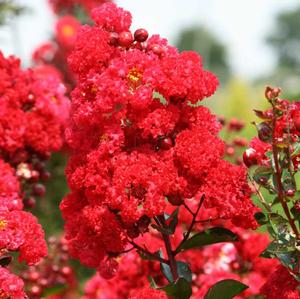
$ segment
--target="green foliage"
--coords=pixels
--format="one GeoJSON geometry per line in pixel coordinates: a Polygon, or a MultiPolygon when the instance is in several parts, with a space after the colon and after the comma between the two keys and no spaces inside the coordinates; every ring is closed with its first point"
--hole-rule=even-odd
{"type": "Polygon", "coordinates": [[[192,289],[190,284],[187,280],[183,278],[179,278],[179,279],[162,288],[159,288],[164,291],[165,291],[168,296],[172,296],[172,298],[177,299],[189,299],[192,294],[192,289]]]}
{"type": "Polygon", "coordinates": [[[242,292],[248,288],[248,286],[247,286],[242,283],[235,280],[229,279],[227,280],[223,280],[217,283],[209,289],[207,293],[204,298],[205,299],[231,299],[242,292]]]}
{"type": "MultiPolygon", "coordinates": [[[[178,276],[183,278],[189,282],[191,283],[192,279],[192,273],[190,268],[188,264],[180,261],[178,261],[176,262],[177,266],[177,270],[178,276]]],[[[161,264],[161,269],[164,275],[170,283],[174,281],[173,278],[170,267],[169,265],[162,263],[161,264]]]]}
{"type": "Polygon", "coordinates": [[[176,252],[178,252],[189,249],[202,247],[208,245],[224,242],[230,242],[237,241],[237,235],[235,234],[231,231],[227,229],[220,227],[214,227],[201,232],[196,234],[184,242],[177,248],[176,252]]]}

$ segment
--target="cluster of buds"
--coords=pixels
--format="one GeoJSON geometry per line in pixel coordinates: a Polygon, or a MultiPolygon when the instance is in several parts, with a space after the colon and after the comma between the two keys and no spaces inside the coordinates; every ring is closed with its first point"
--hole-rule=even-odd
{"type": "Polygon", "coordinates": [[[64,238],[49,237],[48,241],[49,249],[49,255],[38,264],[30,267],[23,271],[21,275],[25,283],[27,293],[30,299],[36,299],[40,298],[47,293],[48,290],[57,289],[56,293],[67,293],[71,289],[76,288],[76,281],[74,271],[70,263],[70,258],[68,252],[68,247],[64,238]]]}
{"type": "MultiPolygon", "coordinates": [[[[299,262],[300,258],[299,247],[300,236],[299,231],[300,204],[296,181],[296,176],[300,169],[300,129],[299,125],[300,121],[300,102],[292,102],[280,98],[281,88],[275,88],[267,87],[265,91],[265,96],[271,107],[271,108],[265,111],[254,110],[256,115],[260,119],[260,123],[253,123],[257,129],[257,137],[253,138],[243,156],[244,164],[249,168],[249,175],[258,198],[262,209],[257,215],[257,218],[262,225],[266,225],[272,237],[273,241],[264,252],[262,256],[276,258],[282,263],[283,270],[279,270],[270,276],[270,279],[275,280],[283,273],[289,277],[289,286],[299,284],[300,280],[299,262]],[[261,189],[267,190],[269,194],[267,197],[262,194],[261,189]],[[282,214],[278,213],[278,210],[282,210],[282,214]]],[[[297,290],[288,288],[285,282],[281,282],[281,291],[295,295],[293,298],[299,298],[299,294],[297,290]]],[[[270,281],[264,291],[267,298],[274,298],[270,293],[272,290],[270,281]]],[[[286,298],[286,294],[282,297],[286,298]]]]}
{"type": "Polygon", "coordinates": [[[44,196],[46,192],[45,183],[51,176],[50,172],[46,170],[45,162],[34,158],[33,161],[27,162],[23,162],[19,163],[16,167],[16,175],[22,184],[23,188],[22,188],[24,193],[23,200],[24,207],[28,209],[34,208],[36,204],[36,198],[44,196]]]}
{"type": "Polygon", "coordinates": [[[224,117],[220,116],[218,119],[222,126],[223,130],[223,138],[226,144],[226,149],[225,153],[229,160],[234,163],[238,165],[242,165],[242,158],[241,160],[242,153],[245,148],[248,144],[248,142],[246,138],[238,135],[238,134],[242,133],[243,129],[244,129],[245,125],[244,121],[233,118],[227,121],[224,117]]]}

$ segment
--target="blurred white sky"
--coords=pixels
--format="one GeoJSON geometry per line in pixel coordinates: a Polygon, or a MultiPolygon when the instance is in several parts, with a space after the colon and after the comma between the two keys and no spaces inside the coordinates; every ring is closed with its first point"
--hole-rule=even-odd
{"type": "MultiPolygon", "coordinates": [[[[274,66],[274,57],[271,51],[264,43],[264,38],[274,27],[276,15],[283,10],[290,10],[300,4],[300,0],[173,0],[117,0],[118,4],[131,11],[134,20],[133,28],[142,27],[147,28],[150,33],[158,33],[162,36],[167,37],[171,43],[175,42],[181,29],[197,24],[204,25],[214,32],[225,44],[228,48],[229,60],[233,70],[236,74],[245,78],[251,78],[267,73],[274,66]]],[[[47,0],[18,0],[31,9],[31,13],[21,17],[15,25],[0,30],[0,47],[7,55],[12,53],[22,57],[26,65],[30,60],[30,54],[36,46],[50,38],[53,26],[54,18],[47,6],[47,0]]]]}

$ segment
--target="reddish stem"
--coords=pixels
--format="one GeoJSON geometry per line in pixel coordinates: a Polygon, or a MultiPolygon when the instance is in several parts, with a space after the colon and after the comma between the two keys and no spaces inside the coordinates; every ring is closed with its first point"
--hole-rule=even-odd
{"type": "Polygon", "coordinates": [[[276,113],[274,105],[273,107],[273,122],[272,143],[272,148],[274,160],[275,168],[275,175],[278,191],[278,197],[281,204],[287,217],[291,227],[296,236],[296,238],[299,238],[299,233],[294,221],[291,216],[288,205],[287,204],[285,200],[285,198],[282,184],[281,179],[281,170],[279,165],[278,154],[279,156],[278,148],[276,144],[275,136],[276,120],[276,113]]]}

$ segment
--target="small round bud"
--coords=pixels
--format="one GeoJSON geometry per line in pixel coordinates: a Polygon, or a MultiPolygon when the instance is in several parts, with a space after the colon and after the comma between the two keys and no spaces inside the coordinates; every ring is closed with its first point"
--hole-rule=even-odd
{"type": "Polygon", "coordinates": [[[295,114],[293,117],[293,122],[296,129],[296,130],[300,132],[300,111],[296,113],[295,114]]]}
{"type": "Polygon", "coordinates": [[[119,38],[118,41],[120,46],[124,47],[129,48],[133,42],[133,40],[134,40],[131,32],[129,31],[124,31],[119,34],[119,38]]]}
{"type": "Polygon", "coordinates": [[[38,184],[34,184],[32,188],[32,191],[34,195],[39,196],[44,196],[46,192],[46,189],[44,185],[42,184],[36,183],[38,184]]]}
{"type": "Polygon", "coordinates": [[[32,282],[34,282],[38,280],[40,276],[39,272],[35,271],[31,271],[33,272],[29,272],[28,276],[28,280],[32,282]]]}
{"type": "Polygon", "coordinates": [[[266,177],[260,177],[258,180],[259,184],[265,186],[268,182],[268,178],[266,177]]]}
{"type": "Polygon", "coordinates": [[[260,140],[265,142],[269,140],[271,138],[272,134],[272,130],[270,126],[266,123],[264,122],[257,125],[258,132],[258,136],[260,140]]]}
{"type": "Polygon", "coordinates": [[[42,288],[38,285],[33,285],[30,289],[30,294],[33,296],[40,296],[42,293],[42,288]]]}
{"type": "Polygon", "coordinates": [[[46,181],[50,179],[51,177],[51,173],[48,171],[44,171],[40,173],[40,178],[42,181],[46,181]]]}
{"type": "Polygon", "coordinates": [[[163,50],[162,46],[161,46],[157,44],[153,44],[147,49],[153,52],[155,54],[159,56],[163,54],[164,51],[163,50]]]}
{"type": "Polygon", "coordinates": [[[38,282],[39,285],[43,288],[48,287],[49,283],[49,281],[45,278],[41,278],[38,282]]]}
{"type": "Polygon", "coordinates": [[[134,39],[138,42],[143,42],[147,40],[148,36],[148,32],[144,29],[137,29],[134,33],[134,39]]]}
{"type": "Polygon", "coordinates": [[[36,161],[38,162],[35,162],[33,166],[35,170],[40,171],[38,172],[44,171],[45,167],[45,163],[41,161],[36,161]]]}
{"type": "Polygon", "coordinates": [[[160,143],[159,147],[165,150],[169,150],[173,145],[173,142],[171,138],[170,137],[167,137],[163,138],[161,141],[160,139],[160,143]]]}
{"type": "Polygon", "coordinates": [[[115,46],[117,46],[118,45],[119,35],[118,33],[114,32],[110,32],[109,35],[109,44],[115,46]]]}
{"type": "Polygon", "coordinates": [[[293,189],[289,189],[285,191],[286,196],[291,197],[293,197],[295,194],[295,190],[293,189]]]}
{"type": "Polygon", "coordinates": [[[62,275],[66,277],[71,275],[72,273],[72,268],[68,266],[64,266],[60,271],[62,275]]]}
{"type": "Polygon", "coordinates": [[[240,121],[235,118],[232,118],[229,123],[229,130],[234,131],[239,131],[243,129],[245,125],[244,122],[240,121]]]}
{"type": "Polygon", "coordinates": [[[236,146],[243,147],[247,146],[248,144],[248,142],[246,138],[240,137],[235,137],[233,141],[233,142],[236,146]]]}
{"type": "Polygon", "coordinates": [[[228,146],[226,150],[226,154],[229,156],[233,156],[235,154],[235,150],[233,146],[228,146]]]}
{"type": "Polygon", "coordinates": [[[300,212],[300,201],[297,201],[294,205],[294,207],[299,214],[300,212]]]}
{"type": "Polygon", "coordinates": [[[36,204],[36,199],[32,196],[31,196],[24,198],[23,202],[24,206],[24,207],[29,209],[34,208],[36,204]]]}
{"type": "Polygon", "coordinates": [[[252,165],[257,165],[258,161],[257,158],[257,154],[255,150],[251,148],[247,149],[243,154],[243,161],[246,166],[249,167],[254,166],[252,165]]]}

